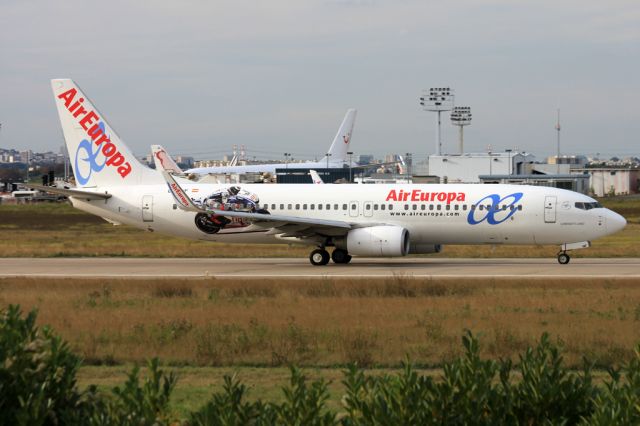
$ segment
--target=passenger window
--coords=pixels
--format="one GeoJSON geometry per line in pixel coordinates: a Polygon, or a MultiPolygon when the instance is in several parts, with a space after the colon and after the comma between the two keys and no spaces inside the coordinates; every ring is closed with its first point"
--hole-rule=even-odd
{"type": "Polygon", "coordinates": [[[292,204],[288,204],[288,210],[292,210],[292,204]]]}
{"type": "Polygon", "coordinates": [[[476,205],[471,205],[471,210],[474,211],[476,210],[476,205]]]}
{"type": "Polygon", "coordinates": [[[457,211],[459,210],[459,205],[455,204],[457,205],[454,205],[454,210],[457,211]]]}
{"type": "Polygon", "coordinates": [[[462,210],[465,211],[467,210],[467,205],[465,204],[466,205],[462,205],[462,210]]]}
{"type": "Polygon", "coordinates": [[[295,207],[296,210],[299,210],[300,208],[300,204],[296,204],[295,207]]]}
{"type": "Polygon", "coordinates": [[[515,206],[513,205],[511,205],[510,208],[511,211],[514,211],[515,210],[515,206]]]}
{"type": "Polygon", "coordinates": [[[318,210],[322,210],[323,206],[322,204],[318,204],[318,210]]]}
{"type": "Polygon", "coordinates": [[[307,210],[307,204],[303,204],[303,210],[307,210]]]}
{"type": "Polygon", "coordinates": [[[445,208],[448,212],[451,208],[451,205],[449,204],[448,203],[445,207],[445,208]]]}
{"type": "Polygon", "coordinates": [[[326,204],[326,210],[330,210],[331,206],[330,204],[326,204]]]}
{"type": "Polygon", "coordinates": [[[502,208],[503,211],[507,209],[507,205],[503,205],[502,208]]]}
{"type": "Polygon", "coordinates": [[[310,204],[310,209],[313,210],[315,209],[315,204],[310,204]]]}
{"type": "Polygon", "coordinates": [[[418,205],[414,204],[413,203],[412,208],[414,211],[417,210],[417,206],[418,205]]]}
{"type": "Polygon", "coordinates": [[[393,205],[391,204],[390,203],[388,209],[389,211],[393,210],[393,205]]]}
{"type": "Polygon", "coordinates": [[[271,206],[273,211],[274,210],[276,209],[276,204],[272,204],[271,206]]]}
{"type": "Polygon", "coordinates": [[[353,203],[351,206],[352,211],[353,210],[356,210],[357,208],[357,204],[353,203]]]}
{"type": "Polygon", "coordinates": [[[365,205],[365,210],[371,210],[371,204],[367,203],[365,205]]]}
{"type": "Polygon", "coordinates": [[[381,206],[380,204],[380,209],[383,210],[385,210],[386,205],[382,204],[381,206]]]}
{"type": "Polygon", "coordinates": [[[421,205],[421,210],[425,210],[426,209],[426,205],[424,204],[421,205]]]}
{"type": "Polygon", "coordinates": [[[442,207],[439,203],[436,208],[437,208],[438,211],[440,211],[442,207]]]}
{"type": "Polygon", "coordinates": [[[378,210],[378,206],[379,205],[375,204],[374,203],[373,208],[376,212],[378,210]]]}
{"type": "Polygon", "coordinates": [[[334,204],[334,210],[338,210],[339,209],[339,205],[338,204],[334,204]]]}
{"type": "Polygon", "coordinates": [[[280,204],[280,210],[284,210],[284,204],[280,204]]]}
{"type": "Polygon", "coordinates": [[[409,205],[407,204],[404,205],[404,210],[408,210],[409,209],[409,205]]]}
{"type": "Polygon", "coordinates": [[[347,210],[347,204],[343,204],[343,205],[342,209],[345,210],[347,210]]]}
{"type": "Polygon", "coordinates": [[[434,210],[434,205],[432,204],[429,205],[429,210],[432,211],[434,210]]]}
{"type": "Polygon", "coordinates": [[[523,207],[522,205],[518,205],[518,210],[521,211],[522,211],[523,207]]]}
{"type": "Polygon", "coordinates": [[[483,205],[479,205],[478,208],[481,212],[484,208],[484,206],[483,205]]]}

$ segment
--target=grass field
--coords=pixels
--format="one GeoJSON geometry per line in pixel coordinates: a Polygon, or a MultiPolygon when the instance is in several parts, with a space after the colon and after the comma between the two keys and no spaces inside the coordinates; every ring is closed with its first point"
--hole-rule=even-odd
{"type": "MultiPolygon", "coordinates": [[[[263,245],[235,245],[194,241],[146,232],[127,226],[114,226],[97,217],[79,211],[66,204],[39,204],[35,205],[0,206],[0,230],[2,237],[0,248],[0,257],[108,256],[159,257],[306,257],[309,252],[309,247],[281,245],[270,245],[267,250],[263,245]]],[[[640,257],[640,198],[613,198],[602,200],[605,205],[624,215],[629,223],[623,231],[615,235],[595,241],[590,249],[572,252],[573,257],[640,257]]],[[[446,246],[442,253],[434,256],[455,257],[555,257],[557,246],[446,246]]]]}
{"type": "Polygon", "coordinates": [[[292,363],[303,366],[334,367],[357,361],[361,366],[396,367],[407,355],[420,366],[435,367],[461,353],[460,337],[466,328],[479,335],[485,345],[484,354],[491,357],[512,357],[534,343],[545,330],[564,343],[568,365],[579,365],[584,354],[603,367],[629,359],[640,336],[640,287],[635,279],[612,280],[504,281],[492,279],[474,280],[417,280],[399,276],[372,280],[346,279],[199,280],[31,279],[8,278],[0,280],[0,306],[19,303],[24,309],[39,308],[39,323],[52,325],[90,365],[127,364],[158,356],[168,365],[211,366],[285,366],[292,363]]]}
{"type": "Polygon", "coordinates": [[[132,365],[156,356],[180,378],[171,402],[179,416],[202,405],[222,384],[223,374],[236,374],[250,386],[250,398],[282,399],[280,388],[289,379],[288,363],[300,364],[309,377],[331,380],[329,407],[338,408],[343,391],[341,368],[354,361],[380,374],[396,369],[407,356],[427,374],[436,374],[441,363],[457,356],[464,350],[459,341],[466,328],[481,338],[483,357],[515,359],[528,345],[534,345],[545,330],[564,347],[568,366],[579,367],[585,355],[603,369],[632,359],[634,345],[640,342],[640,288],[637,280],[609,280],[513,281],[489,279],[451,280],[415,280],[400,276],[393,278],[372,280],[236,280],[204,279],[200,280],[30,279],[7,278],[0,280],[0,308],[19,303],[24,310],[39,309],[38,323],[53,327],[85,361],[79,377],[79,385],[97,384],[105,390],[123,382],[132,365]]]}

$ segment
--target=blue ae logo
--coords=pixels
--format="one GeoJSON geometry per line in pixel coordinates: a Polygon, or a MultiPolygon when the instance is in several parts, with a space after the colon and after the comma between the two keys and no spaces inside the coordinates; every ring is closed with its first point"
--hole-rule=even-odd
{"type": "Polygon", "coordinates": [[[516,205],[523,196],[523,193],[519,192],[501,197],[497,194],[488,195],[475,203],[475,207],[470,210],[467,217],[467,222],[472,225],[476,225],[485,221],[491,225],[496,225],[505,221],[514,215],[518,209],[516,205]],[[482,204],[486,200],[490,200],[490,204],[482,204]]]}

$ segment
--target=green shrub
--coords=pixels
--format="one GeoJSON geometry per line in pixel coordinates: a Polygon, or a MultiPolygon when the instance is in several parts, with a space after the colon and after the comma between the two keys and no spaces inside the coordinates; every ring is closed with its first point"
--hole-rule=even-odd
{"type": "Polygon", "coordinates": [[[139,376],[140,370],[137,366],[129,373],[128,378],[122,387],[117,386],[112,390],[112,394],[94,402],[94,411],[91,418],[91,423],[97,425],[109,425],[136,426],[169,424],[171,420],[168,408],[171,394],[175,387],[177,380],[174,374],[166,375],[159,367],[158,359],[154,358],[148,362],[148,376],[141,385],[139,376]]]}
{"type": "MultiPolygon", "coordinates": [[[[591,425],[640,424],[640,344],[636,347],[635,356],[626,366],[611,370],[602,385],[593,384],[591,364],[585,361],[583,369],[578,373],[567,370],[563,363],[561,347],[544,334],[536,346],[525,351],[517,361],[481,359],[479,340],[469,332],[462,337],[465,354],[444,365],[440,377],[422,376],[406,361],[400,374],[368,377],[361,368],[352,365],[345,370],[343,411],[337,413],[327,408],[328,390],[325,380],[308,381],[298,368],[292,367],[290,383],[283,388],[283,402],[246,401],[247,388],[234,377],[226,377],[222,391],[214,394],[208,403],[188,416],[187,425],[327,425],[470,424],[483,425],[540,424],[591,425]]],[[[180,424],[171,415],[168,407],[177,377],[160,369],[158,359],[149,360],[146,378],[141,380],[139,367],[134,367],[124,384],[104,393],[92,386],[80,393],[75,380],[81,360],[69,351],[68,346],[47,327],[37,328],[35,310],[24,316],[17,305],[0,312],[0,425],[153,425],[180,424]]]]}
{"type": "Polygon", "coordinates": [[[36,425],[72,423],[83,408],[83,401],[76,385],[76,374],[80,364],[80,359],[70,351],[68,346],[47,327],[40,329],[36,326],[37,311],[32,311],[23,317],[19,306],[10,306],[0,314],[0,425],[26,424],[36,425]]]}

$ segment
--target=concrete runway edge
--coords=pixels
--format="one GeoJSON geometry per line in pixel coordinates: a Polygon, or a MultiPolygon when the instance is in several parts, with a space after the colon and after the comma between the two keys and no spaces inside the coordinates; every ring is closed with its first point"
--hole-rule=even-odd
{"type": "Polygon", "coordinates": [[[321,267],[311,266],[307,259],[297,258],[139,258],[0,258],[0,278],[18,277],[29,278],[79,278],[162,279],[202,279],[214,277],[218,279],[258,279],[271,278],[292,279],[296,278],[315,279],[334,278],[364,279],[390,277],[448,280],[485,280],[489,279],[504,280],[525,279],[529,280],[572,279],[609,279],[640,280],[640,258],[585,258],[573,259],[569,265],[559,265],[555,259],[543,258],[529,258],[503,259],[495,258],[475,259],[411,257],[389,259],[355,258],[350,265],[329,265],[321,267]]]}

